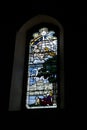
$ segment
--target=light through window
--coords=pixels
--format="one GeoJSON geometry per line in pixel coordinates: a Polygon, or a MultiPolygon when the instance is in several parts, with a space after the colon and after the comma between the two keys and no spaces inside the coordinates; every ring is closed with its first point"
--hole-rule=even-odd
{"type": "Polygon", "coordinates": [[[28,73],[27,84],[26,101],[26,105],[27,109],[48,108],[57,108],[57,104],[58,88],[58,76],[57,71],[58,65],[57,65],[58,47],[58,39],[55,35],[55,31],[51,30],[50,31],[47,27],[43,27],[38,30],[39,31],[32,34],[32,38],[29,43],[29,49],[28,66],[28,73]]]}

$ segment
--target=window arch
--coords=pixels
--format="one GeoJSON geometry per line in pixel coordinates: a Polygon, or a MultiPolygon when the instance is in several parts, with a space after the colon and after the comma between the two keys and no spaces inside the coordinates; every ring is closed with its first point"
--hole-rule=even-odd
{"type": "MultiPolygon", "coordinates": [[[[28,52],[30,53],[30,50],[28,49],[31,49],[30,46],[26,46],[29,45],[29,41],[32,35],[33,34],[34,34],[33,36],[37,38],[35,32],[37,29],[41,29],[38,31],[41,35],[41,31],[43,27],[43,30],[50,32],[52,30],[54,32],[56,32],[57,38],[58,45],[59,61],[58,60],[59,65],[60,69],[59,67],[58,73],[60,74],[59,79],[59,83],[60,89],[58,90],[60,97],[61,101],[60,104],[60,108],[63,108],[64,106],[64,66],[63,55],[64,57],[63,46],[64,46],[63,43],[64,34],[63,29],[60,23],[55,19],[49,16],[45,15],[39,15],[34,17],[24,24],[18,32],[17,31],[16,38],[15,50],[14,59],[13,72],[12,79],[10,95],[9,108],[9,110],[20,110],[22,109],[22,105],[24,106],[25,100],[25,96],[23,99],[23,94],[24,96],[27,88],[27,94],[28,92],[29,87],[25,87],[27,84],[26,79],[28,79],[26,74],[25,73],[29,71],[25,71],[31,68],[30,67],[30,62],[29,62],[29,66],[27,65],[28,57],[29,57],[29,61],[30,59],[30,57],[32,62],[32,54],[27,55],[28,53],[28,52]],[[22,101],[24,101],[23,104],[22,103],[22,101]],[[25,59],[27,58],[27,60],[25,59]]],[[[32,80],[33,76],[32,76],[28,78],[32,80]]],[[[48,49],[47,46],[43,49],[48,49]]],[[[42,55],[46,53],[44,53],[38,54],[42,55]]],[[[41,64],[36,64],[39,65],[39,69],[41,64]]],[[[54,47],[51,47],[51,51],[52,49],[54,47]]],[[[26,98],[26,102],[27,100],[29,98],[26,98]]],[[[34,48],[35,50],[35,46],[33,46],[34,48]]],[[[38,46],[39,48],[42,46],[38,46]]],[[[53,53],[57,53],[56,51],[53,53]]],[[[44,37],[46,38],[45,40],[48,38],[44,37]]],[[[32,42],[31,42],[32,44],[34,43],[32,42]]],[[[41,51],[40,48],[39,50],[41,51]]],[[[27,106],[27,101],[26,104],[27,106]]],[[[31,107],[26,107],[29,108],[31,107]]],[[[44,35],[43,33],[42,35],[44,35]]],[[[43,56],[42,57],[39,58],[42,58],[43,56]]],[[[35,76],[34,78],[36,78],[35,76]]],[[[49,90],[48,92],[50,92],[49,90]]],[[[44,42],[44,39],[43,40],[44,42]]],[[[52,56],[51,57],[52,59],[52,56]]],[[[34,66],[34,63],[33,64],[34,66]]],[[[57,70],[57,67],[56,68],[57,70]]],[[[30,95],[30,92],[29,93],[30,95]]]]}

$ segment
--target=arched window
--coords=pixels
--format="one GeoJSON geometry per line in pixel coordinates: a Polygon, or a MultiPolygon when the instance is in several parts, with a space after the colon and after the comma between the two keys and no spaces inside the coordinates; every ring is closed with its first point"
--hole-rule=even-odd
{"type": "Polygon", "coordinates": [[[63,49],[63,29],[60,23],[55,19],[49,16],[43,15],[39,15],[31,19],[26,23],[23,26],[19,31],[16,36],[15,52],[14,57],[14,61],[13,72],[11,89],[9,106],[9,110],[20,110],[25,109],[30,110],[28,109],[55,108],[63,108],[64,106],[64,76],[63,49]]]}

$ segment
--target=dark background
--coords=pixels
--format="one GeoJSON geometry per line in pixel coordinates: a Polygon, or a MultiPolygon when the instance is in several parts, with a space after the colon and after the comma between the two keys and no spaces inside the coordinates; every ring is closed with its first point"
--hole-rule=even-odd
{"type": "Polygon", "coordinates": [[[86,98],[87,92],[83,90],[87,87],[86,82],[86,76],[85,75],[87,71],[86,66],[86,54],[87,50],[86,46],[87,40],[87,28],[86,11],[86,7],[82,5],[79,6],[77,2],[77,4],[72,4],[63,6],[57,2],[54,2],[54,3],[50,1],[50,3],[44,2],[38,2],[34,2],[34,1],[27,5],[27,7],[24,3],[23,5],[16,3],[16,5],[13,3],[9,5],[3,4],[3,11],[1,11],[0,20],[1,24],[0,25],[0,41],[1,39],[0,46],[0,74],[1,78],[0,83],[0,107],[1,111],[8,111],[9,98],[9,94],[10,90],[12,73],[13,61],[14,54],[15,40],[16,33],[24,23],[34,16],[40,14],[45,14],[51,16],[55,18],[61,23],[64,28],[64,58],[65,78],[65,108],[63,111],[64,113],[68,113],[67,112],[71,115],[80,116],[84,117],[83,116],[85,113],[87,108],[86,105],[86,98]]]}

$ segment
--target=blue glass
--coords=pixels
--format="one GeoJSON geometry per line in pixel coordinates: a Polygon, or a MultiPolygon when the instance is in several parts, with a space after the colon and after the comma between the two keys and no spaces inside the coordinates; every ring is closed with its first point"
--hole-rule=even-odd
{"type": "Polygon", "coordinates": [[[56,90],[58,86],[56,78],[57,76],[56,72],[57,72],[56,60],[58,43],[57,37],[54,36],[55,32],[53,31],[48,31],[48,28],[41,28],[38,33],[34,33],[33,36],[34,38],[30,41],[29,50],[29,54],[28,71],[28,80],[26,98],[26,103],[27,109],[47,108],[56,108],[57,106],[56,96],[57,94],[55,90],[56,90]]]}

